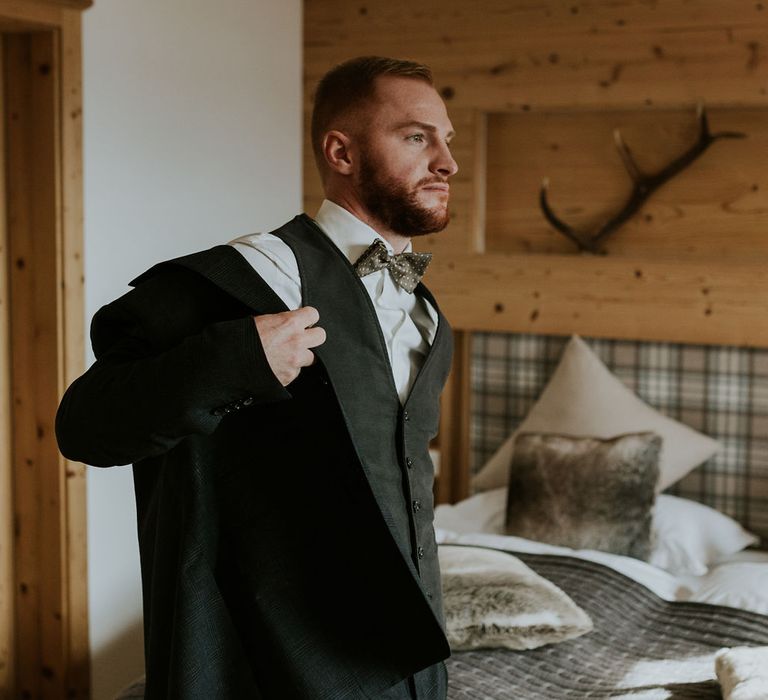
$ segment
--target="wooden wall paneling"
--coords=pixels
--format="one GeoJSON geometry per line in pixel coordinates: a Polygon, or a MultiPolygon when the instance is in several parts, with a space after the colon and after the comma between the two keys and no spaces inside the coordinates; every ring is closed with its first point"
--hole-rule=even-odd
{"type": "MultiPolygon", "coordinates": [[[[85,345],[86,341],[84,279],[82,126],[83,122],[81,13],[71,10],[62,12],[61,35],[61,197],[63,203],[57,248],[58,309],[60,342],[60,366],[57,396],[62,396],[65,390],[85,369],[85,345]]],[[[66,685],[69,698],[88,698],[90,694],[90,650],[88,628],[87,497],[85,465],[65,460],[59,453],[59,473],[65,475],[64,488],[65,511],[63,524],[67,555],[63,559],[65,603],[64,609],[67,652],[67,672],[66,685]]]]}
{"type": "Polygon", "coordinates": [[[31,10],[13,5],[28,12],[11,26],[7,2],[0,10],[0,25],[4,32],[8,222],[11,297],[13,301],[10,314],[12,371],[16,629],[16,688],[20,697],[87,698],[89,694],[85,488],[84,467],[65,462],[57,450],[53,422],[58,401],[67,384],[83,370],[82,155],[81,37],[79,12],[32,2],[31,14],[39,21],[45,11],[52,24],[45,32],[34,24],[19,32],[31,10]]]}
{"type": "MultiPolygon", "coordinates": [[[[575,253],[575,245],[553,229],[541,213],[538,200],[542,177],[549,177],[549,203],[559,218],[581,230],[595,230],[622,207],[633,184],[614,145],[613,130],[618,128],[643,172],[656,172],[698,142],[699,129],[693,104],[684,109],[664,110],[659,109],[584,111],[529,114],[494,113],[489,115],[487,182],[487,251],[496,252],[575,253]]],[[[707,111],[711,132],[730,131],[746,133],[746,138],[717,140],[693,163],[654,193],[638,214],[607,239],[604,247],[611,255],[736,260],[768,257],[765,223],[768,212],[768,181],[763,160],[754,154],[768,152],[768,108],[716,108],[707,111]]]]}
{"type": "MultiPolygon", "coordinates": [[[[12,431],[11,416],[10,321],[9,317],[8,254],[8,239],[6,225],[5,171],[4,152],[4,129],[0,127],[0,700],[9,700],[9,690],[14,684],[13,674],[15,659],[13,654],[14,642],[14,603],[15,596],[13,531],[13,490],[11,438],[12,431]]],[[[3,66],[2,53],[0,49],[0,124],[5,124],[5,109],[2,85],[3,66]]]]}
{"type": "Polygon", "coordinates": [[[87,9],[89,7],[93,4],[92,0],[35,0],[39,2],[45,2],[51,4],[60,6],[63,8],[69,8],[81,10],[87,9]]]}
{"type": "Polygon", "coordinates": [[[470,398],[471,348],[471,334],[459,331],[454,333],[454,354],[451,372],[441,398],[441,414],[439,434],[440,469],[435,488],[435,499],[437,503],[452,503],[468,496],[470,492],[469,462],[470,456],[469,428],[471,412],[470,398]]]}
{"type": "Polygon", "coordinates": [[[662,4],[643,0],[533,3],[520,0],[485,0],[480,4],[453,0],[420,2],[359,2],[354,8],[342,0],[305,0],[307,82],[312,85],[327,67],[344,57],[374,53],[414,58],[433,66],[443,88],[449,88],[454,106],[490,111],[580,106],[674,106],[703,97],[710,104],[768,105],[767,63],[761,58],[768,26],[768,8],[761,2],[738,0],[725,4],[718,0],[666,0],[662,4]]]}
{"type": "Polygon", "coordinates": [[[59,4],[33,0],[0,0],[0,28],[4,33],[17,31],[26,32],[36,29],[50,30],[60,25],[63,11],[59,4]]]}
{"type": "Polygon", "coordinates": [[[577,333],[599,337],[768,347],[768,266],[761,260],[722,265],[716,260],[628,259],[597,256],[559,255],[520,255],[486,254],[433,262],[429,269],[433,286],[438,289],[441,306],[453,325],[459,329],[552,334],[577,333]]]}
{"type": "Polygon", "coordinates": [[[7,103],[10,119],[8,129],[8,204],[11,264],[11,327],[13,378],[16,568],[16,588],[17,682],[20,693],[29,697],[64,697],[64,641],[62,629],[62,575],[61,508],[62,476],[52,428],[58,393],[57,260],[57,210],[59,193],[56,118],[58,100],[56,35],[52,31],[5,36],[7,103]]]}

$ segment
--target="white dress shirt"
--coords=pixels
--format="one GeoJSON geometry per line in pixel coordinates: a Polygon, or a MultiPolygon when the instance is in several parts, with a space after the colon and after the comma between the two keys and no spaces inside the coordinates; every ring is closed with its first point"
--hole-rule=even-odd
{"type": "MultiPolygon", "coordinates": [[[[384,337],[395,384],[400,400],[404,403],[434,339],[438,320],[436,311],[428,301],[405,291],[395,283],[389,271],[386,267],[360,279],[371,299],[384,337]]],[[[279,238],[268,233],[257,233],[241,237],[229,242],[245,258],[291,310],[299,308],[301,301],[301,286],[297,262],[291,248],[279,238]]],[[[316,223],[352,265],[376,238],[383,242],[390,254],[394,253],[392,246],[373,229],[345,209],[328,200],[324,200],[315,218],[316,223]]],[[[317,325],[323,326],[322,315],[317,325]]],[[[409,241],[406,251],[412,250],[409,241]]]]}

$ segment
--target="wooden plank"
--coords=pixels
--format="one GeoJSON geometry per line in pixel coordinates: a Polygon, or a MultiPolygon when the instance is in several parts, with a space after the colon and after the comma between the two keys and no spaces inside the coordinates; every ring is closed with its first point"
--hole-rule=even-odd
{"type": "MultiPolygon", "coordinates": [[[[62,220],[57,250],[58,307],[60,320],[61,348],[59,382],[57,388],[57,401],[65,390],[85,369],[84,271],[82,117],[83,113],[81,13],[73,10],[63,13],[61,29],[61,142],[62,146],[61,173],[62,220]]],[[[66,460],[59,454],[59,473],[66,475],[63,494],[66,507],[64,514],[65,557],[62,562],[65,604],[63,610],[66,638],[67,698],[90,698],[90,652],[88,628],[88,592],[86,470],[84,465],[66,460]]]]}
{"type": "Polygon", "coordinates": [[[58,101],[58,68],[56,35],[52,32],[36,32],[5,37],[8,124],[8,199],[12,297],[11,322],[12,354],[15,534],[17,603],[16,609],[17,687],[22,697],[65,698],[65,641],[63,632],[62,565],[63,558],[63,476],[52,426],[59,394],[57,256],[59,193],[59,142],[56,124],[58,101]]]}
{"type": "Polygon", "coordinates": [[[59,6],[65,9],[85,10],[93,4],[92,0],[35,0],[33,1],[59,6]]]}
{"type": "Polygon", "coordinates": [[[441,413],[438,443],[440,454],[440,471],[436,484],[435,503],[452,503],[467,497],[470,492],[469,460],[470,454],[469,430],[471,410],[470,399],[471,347],[471,334],[463,331],[454,331],[454,352],[452,368],[441,398],[441,413]]]}
{"type": "MultiPolygon", "coordinates": [[[[14,443],[10,461],[14,491],[2,490],[15,509],[13,530],[0,528],[0,556],[8,556],[2,538],[14,533],[12,566],[3,567],[3,575],[10,576],[15,595],[0,595],[0,605],[11,606],[16,597],[15,636],[9,655],[13,657],[3,683],[9,697],[89,698],[89,654],[87,610],[86,499],[84,466],[67,463],[57,451],[52,420],[62,391],[84,368],[82,196],[82,108],[80,11],[45,3],[4,0],[0,1],[0,30],[3,34],[5,126],[7,163],[7,239],[1,260],[10,263],[8,283],[12,302],[6,338],[10,337],[11,386],[13,422],[11,439],[1,441],[0,449],[14,443]]],[[[0,643],[11,633],[11,627],[2,625],[0,643]]],[[[0,471],[0,482],[8,473],[0,471]]]]}
{"type": "Polygon", "coordinates": [[[431,264],[426,280],[453,326],[458,329],[553,334],[577,333],[600,337],[761,347],[768,347],[768,267],[761,260],[733,262],[659,259],[628,259],[596,256],[487,254],[464,256],[456,259],[436,258],[431,264]]]}
{"type": "Polygon", "coordinates": [[[353,12],[343,0],[306,0],[305,9],[307,82],[309,86],[341,57],[368,54],[394,55],[424,61],[433,67],[443,89],[450,89],[452,103],[458,107],[487,110],[544,109],[578,105],[594,107],[642,106],[648,101],[659,106],[676,106],[702,97],[710,104],[768,105],[768,64],[760,56],[768,29],[768,12],[763,3],[746,0],[724,3],[714,0],[671,0],[649,3],[644,0],[534,3],[523,0],[484,2],[480,12],[477,5],[456,0],[412,2],[365,2],[353,12]]]}
{"type": "MultiPolygon", "coordinates": [[[[11,415],[10,336],[8,269],[9,264],[6,208],[5,155],[4,129],[0,128],[0,699],[7,700],[14,685],[14,604],[15,596],[13,538],[13,510],[12,491],[13,487],[11,438],[12,432],[11,415]]],[[[4,92],[0,78],[0,125],[5,123],[4,92]]],[[[0,50],[0,77],[3,73],[2,54],[0,50]]]]}
{"type": "MultiPolygon", "coordinates": [[[[700,136],[694,106],[684,110],[653,109],[542,114],[490,114],[489,123],[487,178],[487,251],[495,252],[575,253],[575,245],[553,229],[542,214],[537,200],[543,176],[550,179],[550,204],[560,218],[582,231],[594,231],[624,205],[632,184],[613,141],[612,131],[618,127],[641,169],[652,174],[694,145],[700,136]]],[[[716,141],[700,158],[653,194],[644,207],[606,241],[605,248],[611,255],[725,259],[768,258],[768,240],[765,235],[765,223],[768,212],[768,186],[762,154],[768,153],[768,109],[723,108],[707,110],[712,132],[733,131],[748,134],[746,139],[716,141]]]]}
{"type": "Polygon", "coordinates": [[[3,32],[10,31],[27,31],[31,29],[57,28],[61,21],[62,8],[52,3],[38,2],[27,0],[0,0],[0,28],[3,32]]]}

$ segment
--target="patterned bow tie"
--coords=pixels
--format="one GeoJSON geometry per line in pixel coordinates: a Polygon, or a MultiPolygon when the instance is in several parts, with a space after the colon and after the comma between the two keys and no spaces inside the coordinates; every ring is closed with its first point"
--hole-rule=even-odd
{"type": "Polygon", "coordinates": [[[412,293],[424,274],[432,257],[432,253],[404,253],[391,255],[384,244],[380,239],[376,239],[363,253],[353,266],[357,275],[361,278],[383,268],[388,268],[395,282],[407,292],[412,293]]]}

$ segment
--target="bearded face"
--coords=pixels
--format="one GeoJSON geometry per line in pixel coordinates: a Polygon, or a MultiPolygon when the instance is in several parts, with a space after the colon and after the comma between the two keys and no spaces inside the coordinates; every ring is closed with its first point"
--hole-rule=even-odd
{"type": "Polygon", "coordinates": [[[446,179],[433,175],[411,183],[387,174],[383,168],[374,164],[374,160],[367,152],[361,161],[357,185],[359,197],[370,214],[392,231],[403,236],[411,237],[439,232],[446,227],[450,219],[447,202],[424,193],[423,188],[433,184],[445,183],[446,179]]]}

